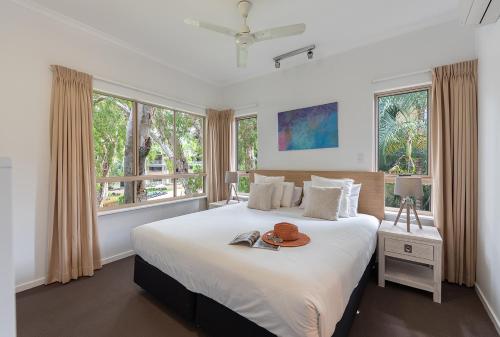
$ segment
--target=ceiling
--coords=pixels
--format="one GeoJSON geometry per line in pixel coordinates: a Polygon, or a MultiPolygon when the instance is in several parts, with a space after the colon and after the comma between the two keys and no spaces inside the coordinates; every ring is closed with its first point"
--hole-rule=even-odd
{"type": "MultiPolygon", "coordinates": [[[[237,68],[234,41],[231,37],[220,35],[186,25],[183,20],[189,17],[237,29],[241,26],[241,19],[237,7],[238,0],[97,0],[74,1],[62,0],[32,0],[39,5],[83,23],[160,62],[217,85],[224,85],[275,71],[272,57],[311,44],[317,44],[316,59],[386,38],[458,18],[457,9],[460,0],[370,0],[361,1],[343,0],[254,0],[248,21],[252,31],[302,22],[307,25],[306,33],[298,36],[258,43],[250,47],[248,68],[237,68]]],[[[304,54],[282,62],[282,68],[308,62],[304,54]]]]}

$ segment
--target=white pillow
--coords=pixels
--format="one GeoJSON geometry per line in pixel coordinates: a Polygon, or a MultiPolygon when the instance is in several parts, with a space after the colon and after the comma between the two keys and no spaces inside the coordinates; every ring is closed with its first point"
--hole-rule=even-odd
{"type": "Polygon", "coordinates": [[[272,194],[274,187],[271,183],[259,183],[261,184],[254,183],[250,183],[250,192],[247,207],[250,208],[268,211],[271,209],[272,203],[271,205],[272,194]]]}
{"type": "Polygon", "coordinates": [[[349,211],[349,216],[352,217],[356,217],[358,213],[358,205],[360,192],[361,188],[361,184],[353,184],[351,190],[350,200],[349,211]]]}
{"type": "Polygon", "coordinates": [[[294,188],[292,200],[291,207],[299,206],[302,198],[302,194],[303,188],[301,187],[294,187],[294,188]]]}
{"type": "Polygon", "coordinates": [[[290,207],[292,206],[292,202],[295,185],[293,182],[283,182],[282,184],[283,188],[283,192],[281,202],[281,206],[284,207],[290,207]]]}
{"type": "Polygon", "coordinates": [[[354,181],[351,179],[333,179],[316,176],[312,175],[311,178],[313,186],[320,187],[336,187],[341,188],[343,193],[341,201],[340,209],[339,214],[340,217],[349,217],[350,205],[349,207],[351,189],[354,181]]]}
{"type": "Polygon", "coordinates": [[[305,209],[307,201],[308,191],[309,189],[312,185],[312,181],[304,181],[303,184],[303,192],[302,203],[301,203],[299,208],[304,209],[305,209]]]}
{"type": "Polygon", "coordinates": [[[284,182],[285,178],[284,176],[266,176],[255,173],[254,176],[254,182],[257,183],[261,183],[280,182],[284,182]]]}
{"type": "Polygon", "coordinates": [[[283,195],[283,188],[284,176],[266,176],[254,173],[254,183],[272,183],[274,187],[272,194],[272,209],[280,208],[281,204],[281,200],[283,195]]]}
{"type": "Polygon", "coordinates": [[[309,188],[308,197],[308,201],[303,216],[308,217],[319,218],[329,220],[338,220],[339,214],[339,210],[343,193],[342,188],[328,187],[315,187],[313,186],[309,188]]]}

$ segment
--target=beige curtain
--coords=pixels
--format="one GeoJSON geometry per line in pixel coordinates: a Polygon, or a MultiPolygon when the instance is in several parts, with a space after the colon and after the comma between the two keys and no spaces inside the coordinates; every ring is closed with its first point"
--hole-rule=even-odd
{"type": "Polygon", "coordinates": [[[225,171],[231,171],[233,168],[233,149],[234,127],[234,110],[228,110],[220,111],[209,109],[207,112],[207,179],[208,201],[211,202],[227,199],[227,187],[224,182],[225,171]]]}
{"type": "Polygon", "coordinates": [[[94,270],[101,267],[101,260],[97,232],[95,181],[92,132],[92,76],[59,66],[52,66],[53,74],[51,112],[51,163],[50,167],[49,232],[49,265],[47,283],[60,282],[64,283],[82,276],[93,276],[94,270]]]}
{"type": "Polygon", "coordinates": [[[443,237],[444,279],[450,282],[474,286],[476,271],[477,197],[477,134],[478,130],[477,113],[477,60],[473,60],[435,68],[433,72],[431,122],[432,144],[432,172],[434,180],[433,187],[433,204],[434,220],[443,237]]]}

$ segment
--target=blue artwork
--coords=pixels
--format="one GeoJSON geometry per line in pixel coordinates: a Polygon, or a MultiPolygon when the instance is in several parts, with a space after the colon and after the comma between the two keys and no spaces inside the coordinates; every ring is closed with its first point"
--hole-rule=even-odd
{"type": "Polygon", "coordinates": [[[280,151],[295,150],[326,148],[334,148],[338,147],[338,103],[332,103],[278,113],[278,139],[280,151]]]}

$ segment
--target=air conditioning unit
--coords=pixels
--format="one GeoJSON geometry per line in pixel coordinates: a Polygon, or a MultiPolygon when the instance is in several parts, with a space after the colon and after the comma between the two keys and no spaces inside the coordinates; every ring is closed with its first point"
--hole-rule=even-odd
{"type": "Polygon", "coordinates": [[[500,0],[462,0],[462,15],[461,20],[462,24],[471,25],[481,25],[495,23],[499,19],[500,15],[500,0]]]}

